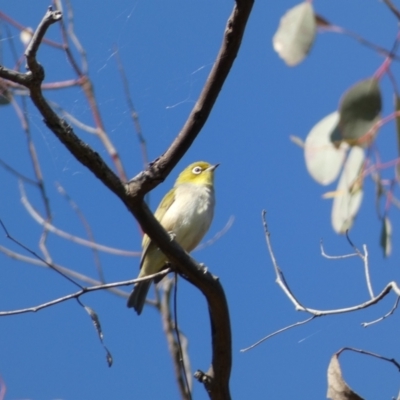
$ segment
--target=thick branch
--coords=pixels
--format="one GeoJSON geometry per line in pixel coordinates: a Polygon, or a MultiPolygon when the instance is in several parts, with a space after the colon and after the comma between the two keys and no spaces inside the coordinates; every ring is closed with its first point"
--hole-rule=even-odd
{"type": "Polygon", "coordinates": [[[238,0],[231,15],[228,20],[222,44],[216,60],[200,95],[183,127],[166,152],[150,165],[145,174],[138,175],[131,183],[129,187],[130,191],[139,192],[143,195],[155,187],[156,185],[164,180],[190,147],[203,127],[209,116],[221,89],[228,75],[239,50],[244,32],[253,4],[254,0],[238,0]]]}

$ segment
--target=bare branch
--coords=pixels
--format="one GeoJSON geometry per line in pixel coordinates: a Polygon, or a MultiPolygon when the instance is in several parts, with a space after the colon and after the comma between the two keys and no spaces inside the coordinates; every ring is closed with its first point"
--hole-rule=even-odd
{"type": "Polygon", "coordinates": [[[399,21],[400,19],[400,12],[394,5],[391,0],[383,0],[383,1],[393,13],[397,18],[399,21]]]}
{"type": "Polygon", "coordinates": [[[165,278],[160,284],[163,288],[162,296],[158,305],[158,309],[162,317],[163,329],[166,336],[171,357],[173,362],[175,377],[182,399],[187,400],[191,399],[192,382],[190,378],[190,366],[187,347],[187,339],[176,325],[171,314],[170,307],[170,302],[172,290],[175,287],[173,278],[165,278]],[[179,345],[177,342],[176,330],[177,330],[180,338],[181,350],[183,354],[181,358],[181,353],[179,350],[179,345]],[[185,385],[185,376],[188,383],[185,385]],[[182,362],[184,362],[184,368],[182,368],[182,362]]]}
{"type": "Polygon", "coordinates": [[[364,254],[362,254],[358,248],[354,245],[349,236],[348,229],[346,232],[346,237],[348,241],[355,251],[358,256],[362,259],[364,265],[364,269],[366,278],[366,281],[368,289],[371,299],[374,298],[374,295],[370,278],[369,270],[368,253],[367,246],[363,244],[364,254]]]}
{"type": "Polygon", "coordinates": [[[382,360],[387,361],[391,363],[396,366],[399,371],[400,371],[400,365],[396,360],[392,358],[388,358],[375,353],[370,352],[360,349],[358,349],[350,347],[345,347],[341,349],[336,353],[339,356],[342,352],[347,351],[351,351],[366,355],[368,355],[382,360]]]}
{"type": "Polygon", "coordinates": [[[80,290],[76,292],[53,300],[39,305],[38,306],[21,309],[10,311],[0,311],[0,317],[15,315],[39,311],[45,308],[73,299],[77,299],[84,294],[100,290],[105,290],[122,286],[132,285],[133,284],[142,281],[150,280],[156,278],[161,278],[167,274],[171,271],[169,268],[158,273],[141,278],[134,279],[123,281],[110,283],[87,287],[80,290]]]}
{"type": "Polygon", "coordinates": [[[319,316],[315,315],[314,315],[309,318],[305,320],[301,321],[295,323],[280,329],[272,333],[261,339],[252,345],[246,348],[240,350],[241,352],[245,352],[254,348],[263,342],[269,339],[274,336],[292,328],[306,324],[319,316]]]}
{"type": "MultiPolygon", "coordinates": [[[[73,200],[62,186],[58,183],[56,183],[57,189],[60,194],[65,198],[70,206],[74,211],[81,222],[84,228],[91,243],[95,243],[94,235],[89,223],[88,222],[83,213],[78,206],[73,200]]],[[[94,259],[94,263],[96,267],[99,278],[102,284],[106,282],[104,275],[98,250],[94,248],[92,250],[94,259]]]]}
{"type": "Polygon", "coordinates": [[[278,265],[273,251],[270,239],[270,233],[268,229],[265,217],[266,213],[264,210],[262,215],[268,249],[277,277],[276,281],[286,295],[293,304],[297,312],[298,311],[303,311],[318,316],[332,315],[351,312],[363,309],[371,306],[377,303],[393,290],[397,296],[400,296],[400,289],[395,281],[389,282],[386,286],[378,295],[374,296],[369,300],[360,304],[346,308],[327,310],[320,310],[304,307],[297,299],[290,289],[285,279],[283,274],[278,265]]]}
{"type": "Polygon", "coordinates": [[[133,257],[140,257],[141,253],[140,251],[136,252],[114,248],[96,243],[90,240],[84,239],[64,231],[58,228],[43,218],[34,208],[29,201],[23,186],[20,184],[21,201],[27,211],[34,220],[41,225],[45,227],[48,231],[57,235],[65,239],[78,244],[84,246],[97,250],[108,253],[120,256],[133,257]]]}
{"type": "Polygon", "coordinates": [[[398,306],[400,301],[400,297],[397,297],[395,303],[392,308],[388,313],[381,317],[373,321],[369,322],[365,322],[360,325],[363,327],[367,327],[371,325],[379,322],[385,319],[394,313],[398,306]]]}
{"type": "MultiPolygon", "coordinates": [[[[44,262],[36,258],[26,256],[15,252],[5,247],[0,245],[0,251],[8,257],[15,260],[34,265],[41,267],[48,268],[48,265],[44,262]]],[[[86,283],[97,286],[103,283],[86,275],[80,273],[76,271],[72,270],[57,263],[50,263],[53,267],[61,271],[66,275],[74,278],[86,283]]],[[[128,298],[129,294],[127,292],[114,288],[106,289],[114,294],[124,298],[128,298]]]]}
{"type": "Polygon", "coordinates": [[[116,57],[118,69],[120,73],[123,87],[127,104],[129,109],[131,118],[137,135],[141,150],[143,164],[143,168],[146,168],[149,162],[147,151],[146,141],[143,134],[138,115],[134,106],[129,89],[129,85],[122,62],[120,58],[119,51],[115,45],[114,52],[116,57]]]}
{"type": "Polygon", "coordinates": [[[336,260],[341,259],[349,258],[354,257],[359,255],[356,253],[347,254],[345,255],[331,256],[325,253],[324,246],[323,247],[323,242],[321,239],[320,244],[321,254],[324,258],[336,260]]]}

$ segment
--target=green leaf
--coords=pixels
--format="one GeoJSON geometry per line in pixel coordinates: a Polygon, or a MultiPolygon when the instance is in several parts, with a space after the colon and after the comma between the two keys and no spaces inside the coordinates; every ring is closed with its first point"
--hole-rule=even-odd
{"type": "Polygon", "coordinates": [[[382,221],[382,227],[380,240],[380,244],[383,250],[384,257],[388,257],[391,253],[392,249],[392,244],[391,240],[392,232],[392,226],[390,221],[388,217],[384,217],[382,221]]]}
{"type": "Polygon", "coordinates": [[[322,185],[327,185],[333,182],[337,177],[343,164],[349,146],[344,142],[336,147],[331,140],[332,133],[337,129],[339,118],[338,112],[334,112],[325,117],[314,126],[308,134],[304,144],[304,153],[306,166],[308,171],[312,178],[322,185]]]}
{"type": "Polygon", "coordinates": [[[348,156],[342,171],[335,194],[332,209],[332,225],[335,232],[342,234],[346,232],[353,225],[354,219],[361,205],[363,194],[361,174],[365,157],[364,150],[359,147],[353,147],[349,152],[348,156]]]}
{"type": "Polygon", "coordinates": [[[381,94],[378,80],[374,78],[370,78],[359,82],[346,91],[341,100],[339,108],[340,117],[339,124],[339,128],[341,133],[342,139],[346,141],[351,145],[358,145],[367,146],[370,141],[364,136],[373,126],[379,120],[379,116],[382,106],[381,94]]]}
{"type": "Polygon", "coordinates": [[[285,62],[290,66],[294,66],[300,63],[306,56],[309,52],[315,39],[317,25],[311,2],[303,2],[292,8],[281,18],[279,26],[273,38],[273,45],[274,49],[285,62]]]}

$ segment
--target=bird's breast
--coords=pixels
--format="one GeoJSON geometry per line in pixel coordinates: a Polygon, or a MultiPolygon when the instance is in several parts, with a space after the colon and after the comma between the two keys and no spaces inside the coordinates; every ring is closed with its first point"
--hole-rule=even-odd
{"type": "Polygon", "coordinates": [[[193,250],[199,243],[209,228],[213,218],[215,202],[214,192],[213,187],[187,184],[182,184],[176,188],[175,200],[162,219],[162,224],[166,230],[174,232],[176,241],[187,251],[193,250]]]}

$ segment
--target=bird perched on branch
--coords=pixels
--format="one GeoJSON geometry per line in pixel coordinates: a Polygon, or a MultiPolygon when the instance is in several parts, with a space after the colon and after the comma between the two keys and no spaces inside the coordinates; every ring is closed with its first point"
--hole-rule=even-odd
{"type": "MultiPolygon", "coordinates": [[[[214,172],[219,164],[212,165],[203,161],[193,163],[183,170],[178,177],[173,187],[162,200],[155,213],[155,217],[165,229],[187,252],[191,252],[200,242],[210,227],[213,218],[215,202],[214,183],[214,172]]],[[[142,258],[141,256],[139,278],[156,273],[162,270],[168,259],[145,233],[142,243],[142,258]]],[[[127,303],[127,307],[133,307],[139,316],[141,314],[152,280],[136,283],[127,303]]]]}

